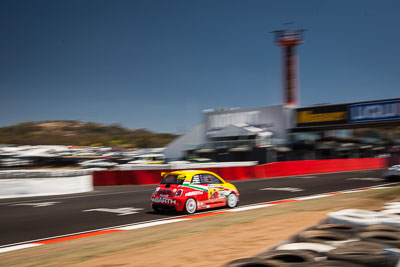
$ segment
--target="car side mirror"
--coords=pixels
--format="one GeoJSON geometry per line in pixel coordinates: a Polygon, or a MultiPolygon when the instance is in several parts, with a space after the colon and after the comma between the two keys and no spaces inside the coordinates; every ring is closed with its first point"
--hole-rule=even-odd
{"type": "Polygon", "coordinates": [[[166,173],[167,172],[161,172],[161,177],[164,177],[166,173]]]}

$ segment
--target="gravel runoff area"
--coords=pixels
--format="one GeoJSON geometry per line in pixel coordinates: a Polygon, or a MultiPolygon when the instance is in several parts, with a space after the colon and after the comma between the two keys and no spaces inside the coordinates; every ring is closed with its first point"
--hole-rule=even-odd
{"type": "Polygon", "coordinates": [[[351,208],[366,209],[380,209],[385,203],[400,200],[400,187],[333,196],[317,199],[289,203],[253,210],[219,215],[166,225],[117,233],[65,242],[0,254],[0,266],[90,266],[101,267],[148,266],[153,265],[166,266],[220,266],[232,260],[253,256],[287,239],[296,233],[323,220],[328,212],[351,208]]]}

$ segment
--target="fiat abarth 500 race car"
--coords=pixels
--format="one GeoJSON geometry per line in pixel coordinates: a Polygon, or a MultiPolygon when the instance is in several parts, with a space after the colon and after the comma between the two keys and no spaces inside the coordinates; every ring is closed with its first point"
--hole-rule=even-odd
{"type": "Polygon", "coordinates": [[[188,214],[192,214],[199,210],[227,206],[225,207],[233,208],[238,205],[239,199],[239,193],[234,185],[226,182],[216,174],[208,171],[196,170],[184,170],[180,171],[175,171],[161,174],[163,178],[162,180],[153,193],[151,199],[151,203],[153,210],[158,211],[165,209],[170,209],[188,214]]]}

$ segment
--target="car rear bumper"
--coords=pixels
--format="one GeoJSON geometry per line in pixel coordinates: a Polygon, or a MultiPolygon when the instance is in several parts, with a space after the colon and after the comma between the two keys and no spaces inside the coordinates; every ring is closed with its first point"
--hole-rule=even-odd
{"type": "Polygon", "coordinates": [[[153,208],[166,209],[174,209],[179,212],[183,210],[184,202],[182,199],[174,197],[166,197],[152,196],[151,200],[151,204],[153,208]]]}

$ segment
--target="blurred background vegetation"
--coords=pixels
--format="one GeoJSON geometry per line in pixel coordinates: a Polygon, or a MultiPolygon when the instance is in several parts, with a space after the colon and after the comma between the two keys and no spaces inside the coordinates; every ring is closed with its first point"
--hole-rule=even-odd
{"type": "Polygon", "coordinates": [[[179,136],[174,134],[164,133],[154,133],[148,130],[144,129],[131,130],[123,127],[119,124],[104,125],[93,122],[85,122],[64,120],[53,121],[25,122],[10,126],[0,127],[0,144],[29,145],[67,145],[90,146],[134,147],[137,148],[146,148],[163,147],[179,136]]]}

